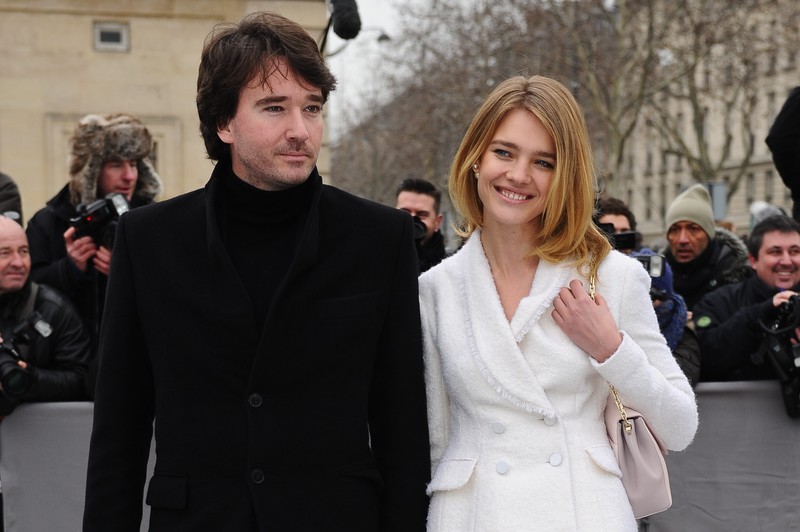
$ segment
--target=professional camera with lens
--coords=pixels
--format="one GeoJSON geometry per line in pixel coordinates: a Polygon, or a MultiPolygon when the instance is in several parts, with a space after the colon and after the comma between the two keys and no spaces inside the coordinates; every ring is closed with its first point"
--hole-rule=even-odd
{"type": "Polygon", "coordinates": [[[43,337],[47,337],[52,333],[52,328],[41,316],[38,312],[33,312],[29,317],[14,327],[10,335],[4,337],[0,347],[0,382],[4,394],[11,398],[17,398],[22,396],[30,390],[34,383],[33,375],[27,370],[19,366],[18,362],[22,359],[17,347],[19,345],[25,345],[31,343],[31,334],[35,333],[43,337]]]}
{"type": "Polygon", "coordinates": [[[417,216],[413,216],[414,234],[415,241],[420,242],[423,240],[427,233],[427,227],[423,221],[417,216]]]}
{"type": "Polygon", "coordinates": [[[766,320],[760,319],[758,323],[764,333],[764,339],[759,350],[751,358],[754,364],[759,365],[766,363],[771,366],[782,388],[782,396],[787,414],[794,419],[800,417],[800,344],[792,342],[795,338],[795,331],[800,325],[800,296],[794,295],[776,309],[774,315],[766,320]]]}
{"type": "Polygon", "coordinates": [[[112,249],[118,219],[123,213],[129,210],[129,206],[125,196],[119,193],[112,193],[103,198],[87,204],[82,204],[77,207],[77,216],[70,220],[71,227],[75,227],[75,238],[90,236],[96,245],[112,249]]]}
{"type": "Polygon", "coordinates": [[[596,225],[605,235],[613,247],[618,250],[632,250],[637,248],[637,233],[633,231],[615,232],[615,228],[613,224],[609,223],[598,223],[596,225]]]}

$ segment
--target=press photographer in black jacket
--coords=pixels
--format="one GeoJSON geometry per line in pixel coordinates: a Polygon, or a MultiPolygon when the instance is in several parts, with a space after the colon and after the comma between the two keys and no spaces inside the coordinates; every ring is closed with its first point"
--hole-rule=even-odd
{"type": "Polygon", "coordinates": [[[786,216],[779,215],[767,218],[755,226],[748,241],[749,263],[756,274],[740,282],[724,286],[706,295],[695,307],[694,318],[702,352],[701,381],[759,380],[776,378],[770,364],[754,362],[753,356],[758,353],[764,338],[764,331],[759,324],[774,320],[780,307],[800,291],[800,224],[786,216]]]}
{"type": "Polygon", "coordinates": [[[0,416],[8,415],[19,402],[43,402],[85,400],[84,385],[90,354],[89,339],[75,310],[58,292],[44,285],[38,285],[29,280],[30,262],[27,238],[21,226],[10,218],[0,216],[0,333],[4,342],[0,345],[0,416]]]}

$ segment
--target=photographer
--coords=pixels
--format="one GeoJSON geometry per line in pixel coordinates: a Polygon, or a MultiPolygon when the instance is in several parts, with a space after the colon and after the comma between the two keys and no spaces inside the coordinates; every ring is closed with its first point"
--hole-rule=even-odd
{"type": "MultiPolygon", "coordinates": [[[[800,290],[800,224],[785,215],[768,217],[755,226],[747,243],[750,265],[756,274],[740,282],[722,287],[706,295],[695,307],[694,318],[702,353],[701,381],[722,381],[772,379],[777,376],[769,363],[754,361],[764,340],[764,331],[760,324],[775,320],[786,302],[800,290]]],[[[791,341],[797,342],[796,331],[791,341]]]]}
{"type": "Polygon", "coordinates": [[[688,314],[686,305],[682,297],[674,291],[672,280],[672,272],[670,266],[661,256],[656,254],[648,248],[643,248],[630,254],[644,264],[651,276],[651,284],[650,295],[659,324],[659,328],[676,360],[693,387],[698,383],[700,376],[701,355],[699,343],[691,321],[687,319],[688,314]],[[660,267],[648,267],[649,260],[661,259],[660,267]]]}
{"type": "Polygon", "coordinates": [[[610,197],[605,197],[600,199],[598,206],[598,220],[600,224],[604,224],[603,229],[608,233],[613,233],[614,244],[616,249],[626,254],[630,254],[641,247],[641,234],[637,232],[635,216],[625,203],[621,199],[610,197]],[[606,230],[613,227],[613,231],[606,230]]]}
{"type": "Polygon", "coordinates": [[[416,240],[416,245],[419,262],[419,273],[423,273],[443,260],[446,255],[444,238],[440,230],[443,216],[440,212],[441,200],[441,193],[433,184],[423,179],[408,178],[401,183],[397,191],[396,208],[406,211],[415,218],[416,240]]]}
{"type": "MultiPolygon", "coordinates": [[[[141,121],[129,115],[117,114],[113,115],[87,115],[77,125],[71,140],[70,180],[54,198],[28,222],[27,233],[31,246],[32,280],[54,287],[64,293],[78,309],[92,341],[92,351],[96,351],[96,341],[103,305],[112,252],[110,239],[76,233],[73,220],[80,220],[84,208],[112,193],[122,194],[133,208],[153,202],[161,187],[160,179],[148,158],[153,146],[152,137],[141,121]]],[[[114,235],[112,226],[105,236],[114,235]]]]}
{"type": "Polygon", "coordinates": [[[44,285],[38,285],[28,279],[31,266],[26,235],[21,226],[10,218],[0,216],[0,334],[2,338],[0,351],[0,417],[9,414],[19,402],[70,401],[85,399],[84,384],[90,356],[90,344],[80,319],[73,307],[59,293],[44,285]]]}

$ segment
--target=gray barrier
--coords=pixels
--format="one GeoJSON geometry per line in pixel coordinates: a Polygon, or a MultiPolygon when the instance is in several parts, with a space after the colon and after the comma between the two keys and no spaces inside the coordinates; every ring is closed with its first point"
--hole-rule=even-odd
{"type": "MultiPolygon", "coordinates": [[[[774,532],[800,531],[800,420],[788,418],[784,410],[777,381],[702,383],[696,389],[700,414],[700,428],[693,444],[685,452],[671,453],[667,456],[673,493],[673,508],[650,518],[645,529],[654,532],[774,532]]],[[[5,532],[24,532],[57,530],[78,531],[81,525],[92,411],[92,403],[43,403],[22,405],[0,423],[0,479],[3,493],[5,532]]],[[[143,532],[147,527],[149,508],[144,505],[143,532]]],[[[150,471],[153,464],[151,448],[150,471]]]]}

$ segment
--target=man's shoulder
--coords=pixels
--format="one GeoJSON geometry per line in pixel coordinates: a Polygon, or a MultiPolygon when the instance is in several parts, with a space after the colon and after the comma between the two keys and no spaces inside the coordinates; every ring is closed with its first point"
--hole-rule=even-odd
{"type": "Polygon", "coordinates": [[[325,184],[322,189],[322,196],[321,200],[324,207],[341,211],[350,212],[354,215],[358,215],[371,214],[375,216],[385,216],[390,218],[403,219],[404,212],[392,207],[387,206],[372,200],[358,196],[344,190],[331,185],[325,184]]]}
{"type": "Polygon", "coordinates": [[[162,217],[173,217],[177,214],[187,213],[194,209],[205,208],[205,189],[200,189],[181,194],[171,198],[146,205],[133,209],[123,215],[130,220],[138,223],[142,220],[147,220],[158,219],[162,217]]]}
{"type": "Polygon", "coordinates": [[[69,299],[56,289],[45,284],[37,283],[37,292],[35,304],[35,310],[40,311],[43,309],[49,309],[50,312],[61,312],[66,311],[77,312],[69,299]]]}

